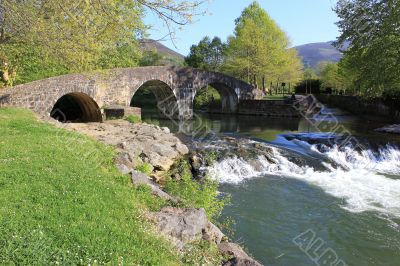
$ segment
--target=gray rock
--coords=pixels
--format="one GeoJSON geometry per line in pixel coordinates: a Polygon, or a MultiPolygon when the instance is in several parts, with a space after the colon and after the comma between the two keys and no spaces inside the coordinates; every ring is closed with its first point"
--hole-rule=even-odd
{"type": "Polygon", "coordinates": [[[218,245],[219,250],[222,254],[233,258],[223,263],[222,265],[227,266],[261,266],[263,265],[256,261],[246,254],[240,246],[233,243],[223,242],[218,245]]]}
{"type": "Polygon", "coordinates": [[[129,154],[124,152],[122,152],[118,154],[118,155],[115,159],[115,164],[117,168],[120,172],[124,174],[128,174],[132,171],[133,167],[132,161],[129,154]]]}
{"type": "Polygon", "coordinates": [[[133,169],[132,168],[128,168],[126,165],[117,163],[115,164],[117,168],[122,174],[126,175],[131,173],[133,169]]]}
{"type": "Polygon", "coordinates": [[[149,164],[150,163],[156,170],[161,171],[167,171],[174,163],[174,161],[173,160],[169,158],[164,156],[160,156],[158,153],[154,152],[149,152],[149,154],[146,154],[146,156],[149,164]]]}
{"type": "Polygon", "coordinates": [[[132,170],[132,177],[131,179],[133,184],[137,186],[142,185],[152,185],[152,181],[144,174],[140,172],[134,170],[133,172],[132,170]]]}
{"type": "Polygon", "coordinates": [[[189,152],[188,148],[175,136],[169,132],[166,128],[161,128],[156,126],[143,123],[137,124],[132,124],[123,120],[111,120],[104,123],[91,123],[87,124],[71,123],[65,126],[68,128],[88,135],[97,139],[105,144],[117,147],[120,152],[124,152],[129,154],[132,165],[122,162],[115,162],[126,165],[129,168],[134,168],[136,158],[140,156],[142,160],[151,164],[158,170],[167,171],[172,166],[173,162],[189,152]]]}
{"type": "Polygon", "coordinates": [[[213,243],[212,242],[217,244],[221,243],[221,242],[225,236],[217,226],[210,222],[209,221],[204,231],[203,232],[203,239],[211,243],[213,243]]]}
{"type": "Polygon", "coordinates": [[[208,221],[205,210],[203,209],[196,209],[192,208],[186,209],[182,209],[169,207],[165,207],[160,212],[151,214],[151,218],[156,224],[160,232],[164,235],[179,249],[183,249],[185,245],[202,239],[219,244],[223,236],[222,232],[218,228],[208,221]]]}
{"type": "Polygon", "coordinates": [[[173,145],[175,146],[173,146],[181,155],[185,155],[189,153],[189,150],[187,146],[179,142],[173,145]]]}
{"type": "Polygon", "coordinates": [[[146,185],[150,187],[152,191],[153,195],[165,200],[170,201],[176,204],[179,203],[179,199],[173,197],[168,194],[159,188],[155,183],[151,181],[149,177],[144,174],[134,170],[132,172],[132,183],[137,186],[142,185],[146,185]]]}
{"type": "Polygon", "coordinates": [[[167,127],[162,127],[161,129],[164,133],[169,134],[171,133],[169,128],[167,127]]]}
{"type": "Polygon", "coordinates": [[[160,156],[165,157],[177,157],[178,155],[177,151],[167,143],[161,141],[153,144],[152,143],[151,150],[152,150],[158,153],[160,156]]]}

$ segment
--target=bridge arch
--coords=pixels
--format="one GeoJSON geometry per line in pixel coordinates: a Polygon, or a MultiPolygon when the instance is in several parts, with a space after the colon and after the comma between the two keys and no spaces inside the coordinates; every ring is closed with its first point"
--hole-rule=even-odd
{"type": "Polygon", "coordinates": [[[102,115],[99,106],[94,99],[87,94],[80,92],[73,92],[62,95],[56,102],[52,108],[50,115],[53,118],[61,122],[102,122],[102,115]]]}
{"type": "Polygon", "coordinates": [[[213,87],[219,94],[221,98],[221,104],[220,108],[221,108],[220,112],[225,113],[234,113],[237,111],[239,98],[235,90],[235,88],[233,88],[229,85],[217,80],[213,80],[208,82],[200,88],[196,90],[195,95],[206,87],[209,86],[213,87]]]}
{"type": "Polygon", "coordinates": [[[147,89],[154,95],[157,103],[154,107],[158,110],[159,114],[162,118],[174,118],[174,119],[179,117],[179,106],[177,98],[173,89],[171,85],[166,82],[159,79],[150,79],[143,82],[133,90],[133,92],[131,95],[130,105],[133,106],[134,104],[133,100],[138,91],[147,89]]]}

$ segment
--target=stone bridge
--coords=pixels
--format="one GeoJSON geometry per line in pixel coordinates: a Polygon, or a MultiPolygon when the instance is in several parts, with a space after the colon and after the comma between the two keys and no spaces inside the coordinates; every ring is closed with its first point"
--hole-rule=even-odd
{"type": "Polygon", "coordinates": [[[0,106],[11,106],[31,109],[43,115],[59,116],[63,115],[65,120],[72,121],[93,122],[102,120],[104,108],[115,106],[130,106],[131,100],[135,94],[140,88],[147,87],[152,91],[157,100],[157,107],[163,115],[169,118],[179,118],[184,119],[191,118],[193,114],[193,101],[197,92],[208,85],[212,86],[220,93],[222,103],[221,112],[232,113],[237,112],[239,101],[243,99],[256,99],[259,92],[253,86],[229,76],[219,73],[189,68],[167,67],[139,67],[135,68],[115,69],[85,74],[71,74],[55,77],[20,85],[0,91],[0,106]]]}

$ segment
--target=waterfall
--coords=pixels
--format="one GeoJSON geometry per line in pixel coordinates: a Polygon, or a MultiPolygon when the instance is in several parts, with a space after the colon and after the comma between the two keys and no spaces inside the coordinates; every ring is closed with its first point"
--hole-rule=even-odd
{"type": "Polygon", "coordinates": [[[351,212],[375,211],[400,217],[400,180],[392,175],[400,175],[400,151],[397,147],[389,145],[380,147],[376,152],[368,149],[359,151],[354,150],[350,147],[341,148],[337,146],[329,147],[318,145],[312,145],[302,140],[302,145],[307,146],[310,150],[324,158],[330,159],[321,162],[326,170],[316,170],[314,167],[293,162],[285,156],[283,150],[272,146],[272,159],[267,160],[263,155],[252,159],[247,159],[234,156],[220,160],[207,169],[209,175],[223,183],[239,184],[253,178],[268,178],[268,175],[278,176],[284,178],[301,180],[311,185],[319,187],[329,194],[344,201],[342,207],[351,212]]]}

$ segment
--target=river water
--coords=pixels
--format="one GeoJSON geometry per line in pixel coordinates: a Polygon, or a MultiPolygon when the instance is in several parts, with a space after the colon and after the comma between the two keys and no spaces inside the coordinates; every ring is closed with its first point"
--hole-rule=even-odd
{"type": "Polygon", "coordinates": [[[375,133],[372,129],[385,125],[366,118],[356,118],[339,110],[326,108],[319,115],[306,119],[298,119],[234,116],[198,115],[189,128],[170,121],[154,119],[145,114],[145,121],[169,127],[176,132],[184,130],[196,133],[192,141],[209,142],[208,149],[229,149],[229,145],[223,144],[226,136],[248,140],[248,145],[242,149],[260,148],[269,150],[269,159],[263,156],[243,157],[239,154],[223,158],[207,169],[210,176],[219,180],[221,184],[220,192],[232,194],[231,204],[224,209],[223,218],[230,217],[235,221],[233,240],[243,245],[252,256],[262,263],[268,265],[400,265],[400,149],[398,136],[375,133]],[[345,136],[331,132],[347,132],[345,136]]]}

